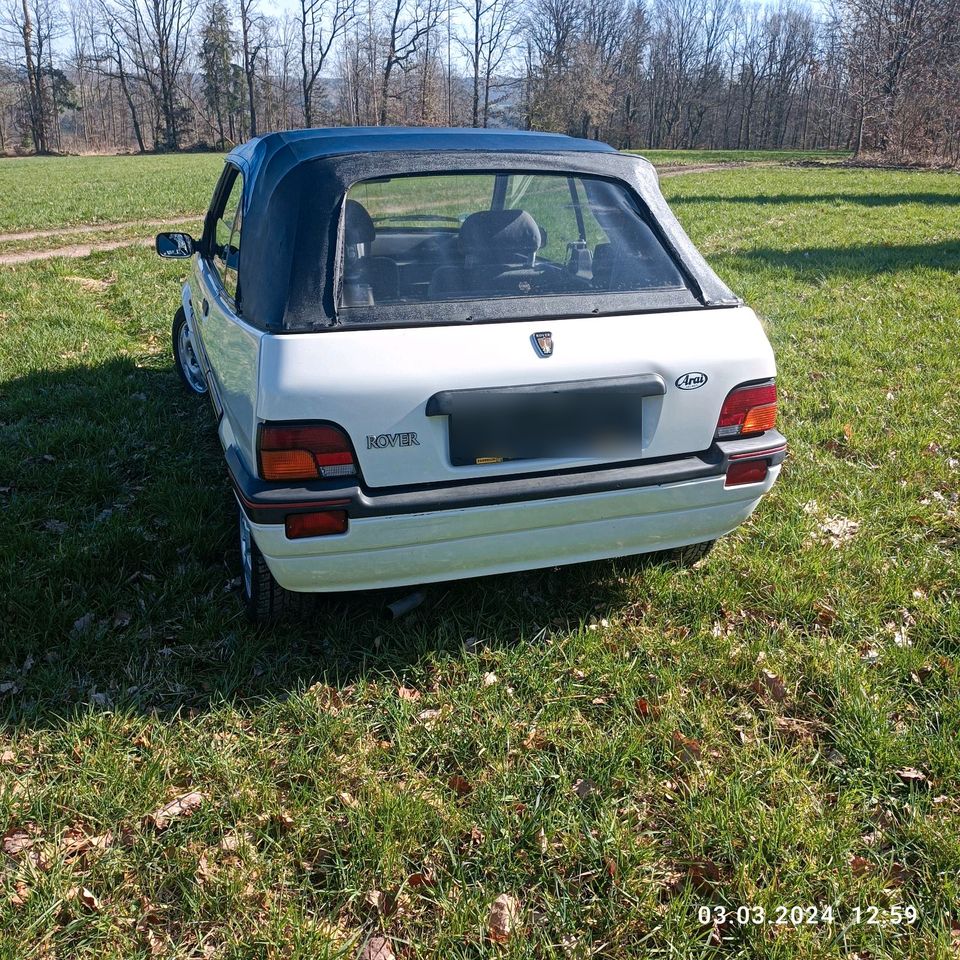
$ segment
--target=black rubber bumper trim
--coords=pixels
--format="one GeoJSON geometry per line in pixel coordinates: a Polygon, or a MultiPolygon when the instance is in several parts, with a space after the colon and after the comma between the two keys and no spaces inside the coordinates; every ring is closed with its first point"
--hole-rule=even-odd
{"type": "Polygon", "coordinates": [[[288,513],[344,508],[351,519],[431,512],[499,504],[541,500],[654,486],[724,475],[731,459],[767,459],[771,466],[779,464],[785,457],[786,440],[775,430],[754,438],[718,442],[700,454],[584,470],[474,480],[438,485],[397,486],[383,491],[370,491],[356,484],[320,481],[299,487],[287,487],[261,481],[250,473],[233,447],[226,449],[226,459],[229,473],[239,500],[251,521],[258,523],[282,523],[288,513]]]}

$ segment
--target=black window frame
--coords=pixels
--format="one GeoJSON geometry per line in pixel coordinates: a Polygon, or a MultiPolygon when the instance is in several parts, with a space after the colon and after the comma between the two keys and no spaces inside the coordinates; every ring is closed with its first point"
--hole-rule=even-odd
{"type": "Polygon", "coordinates": [[[247,187],[247,180],[241,167],[227,161],[218,181],[205,219],[200,251],[210,274],[214,277],[219,293],[233,308],[235,313],[240,315],[241,307],[240,263],[238,252],[236,295],[232,296],[226,286],[214,259],[217,250],[216,237],[216,229],[224,211],[227,202],[232,194],[235,181],[240,177],[240,193],[238,199],[237,213],[242,223],[247,187]]]}

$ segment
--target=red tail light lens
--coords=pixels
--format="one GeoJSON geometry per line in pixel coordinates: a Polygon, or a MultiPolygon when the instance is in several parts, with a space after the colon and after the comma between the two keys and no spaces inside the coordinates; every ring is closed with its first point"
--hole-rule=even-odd
{"type": "Polygon", "coordinates": [[[346,511],[340,510],[293,514],[285,516],[285,530],[287,538],[294,539],[346,533],[348,525],[348,516],[346,511]]]}
{"type": "Polygon", "coordinates": [[[768,465],[766,460],[754,460],[748,461],[732,462],[728,468],[725,481],[726,487],[761,482],[766,479],[768,471],[768,465]]]}
{"type": "Polygon", "coordinates": [[[357,471],[351,445],[347,436],[340,428],[330,425],[274,425],[266,424],[261,427],[259,439],[259,470],[263,480],[303,480],[355,476],[357,471]]]}
{"type": "Polygon", "coordinates": [[[721,411],[716,430],[716,438],[723,439],[760,434],[774,427],[777,413],[777,393],[775,383],[771,383],[736,388],[727,396],[721,411]]]}

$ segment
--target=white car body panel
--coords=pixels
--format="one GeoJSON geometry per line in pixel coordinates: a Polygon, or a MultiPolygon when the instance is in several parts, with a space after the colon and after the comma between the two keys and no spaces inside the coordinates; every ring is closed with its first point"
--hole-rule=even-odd
{"type": "Polygon", "coordinates": [[[279,524],[251,524],[256,541],[277,581],[289,591],[320,592],[403,586],[582,562],[674,548],[723,536],[747,519],[780,472],[773,466],[764,482],[726,489],[723,476],[661,486],[520,503],[354,520],[346,534],[289,541],[279,524]]]}
{"type": "MultiPolygon", "coordinates": [[[[585,380],[640,374],[659,374],[666,386],[666,396],[647,397],[643,401],[642,434],[634,448],[624,450],[620,460],[665,457],[704,450],[712,443],[718,412],[728,392],[743,381],[774,377],[775,358],[754,311],[744,307],[654,314],[481,324],[387,329],[343,329],[317,334],[266,335],[261,341],[260,375],[256,414],[260,421],[328,420],[344,428],[353,440],[365,484],[371,487],[438,482],[592,466],[605,461],[594,459],[548,459],[462,467],[450,463],[447,441],[448,418],[425,416],[426,402],[437,391],[585,380]],[[419,445],[367,449],[366,436],[416,433],[419,445]],[[554,355],[541,357],[533,345],[533,334],[546,328],[553,334],[554,355]],[[679,390],[675,380],[693,371],[707,373],[707,383],[695,390],[679,390]]],[[[255,462],[252,448],[244,456],[255,462]]]]}

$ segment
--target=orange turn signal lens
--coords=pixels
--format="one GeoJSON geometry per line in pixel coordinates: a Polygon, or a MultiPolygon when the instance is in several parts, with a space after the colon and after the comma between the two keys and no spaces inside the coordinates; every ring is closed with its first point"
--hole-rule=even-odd
{"type": "Polygon", "coordinates": [[[261,466],[264,479],[269,480],[277,480],[315,478],[319,476],[316,462],[312,453],[308,450],[292,449],[275,451],[261,450],[261,466]]]}
{"type": "Polygon", "coordinates": [[[753,433],[761,433],[773,428],[776,422],[777,412],[777,403],[753,407],[748,410],[744,418],[741,431],[742,435],[753,433]]]}

